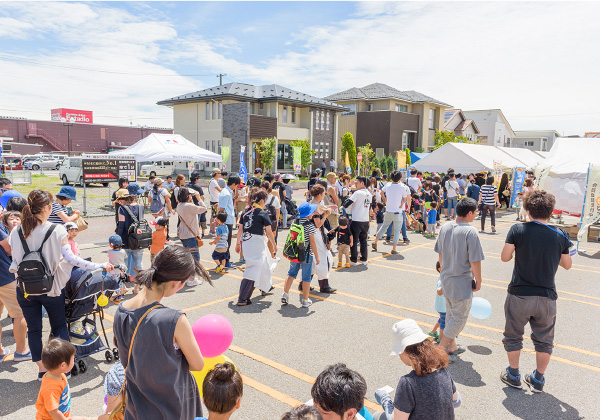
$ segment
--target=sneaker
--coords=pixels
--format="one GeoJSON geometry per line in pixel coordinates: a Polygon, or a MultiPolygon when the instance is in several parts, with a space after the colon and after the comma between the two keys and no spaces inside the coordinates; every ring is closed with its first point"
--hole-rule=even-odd
{"type": "Polygon", "coordinates": [[[286,305],[289,303],[289,296],[288,294],[284,292],[282,295],[281,300],[282,303],[286,305]]]}
{"type": "Polygon", "coordinates": [[[365,266],[367,266],[368,262],[369,261],[361,261],[361,264],[365,266]]]}
{"type": "Polygon", "coordinates": [[[341,268],[343,266],[342,262],[338,262],[337,268],[341,268]]]}
{"type": "Polygon", "coordinates": [[[400,254],[398,251],[394,250],[393,251],[392,249],[391,254],[394,255],[400,254]]]}
{"type": "Polygon", "coordinates": [[[244,264],[245,262],[245,258],[241,258],[239,261],[240,264],[244,264]]]}
{"type": "Polygon", "coordinates": [[[493,226],[491,227],[492,233],[496,233],[496,228],[493,226]]]}
{"type": "Polygon", "coordinates": [[[220,272],[224,271],[224,267],[220,265],[219,265],[215,268],[215,272],[217,273],[221,273],[220,272]]]}
{"type": "Polygon", "coordinates": [[[190,280],[186,281],[186,286],[189,287],[194,287],[202,284],[202,281],[196,278],[192,279],[194,280],[190,280]]]}
{"type": "Polygon", "coordinates": [[[357,265],[357,263],[355,262],[351,262],[348,264],[353,267],[357,265]]]}
{"type": "Polygon", "coordinates": [[[305,308],[307,308],[312,305],[313,302],[309,299],[305,300],[303,300],[301,296],[302,307],[305,308]]]}
{"type": "Polygon", "coordinates": [[[408,238],[404,238],[406,239],[403,239],[403,243],[407,245],[411,242],[410,241],[408,238]]]}
{"type": "Polygon", "coordinates": [[[518,389],[522,389],[521,376],[520,374],[516,376],[511,375],[509,370],[509,366],[501,373],[500,377],[501,381],[506,384],[514,388],[518,389]]]}
{"type": "Polygon", "coordinates": [[[374,241],[371,245],[373,250],[376,251],[377,251],[377,245],[374,241]]]}
{"type": "Polygon", "coordinates": [[[227,262],[224,267],[227,268],[235,268],[231,262],[227,262]]]}
{"type": "Polygon", "coordinates": [[[333,288],[329,286],[328,286],[324,288],[320,288],[320,293],[331,294],[335,293],[337,289],[333,288]]]}
{"type": "Polygon", "coordinates": [[[346,268],[350,268],[351,266],[351,264],[350,263],[346,263],[344,267],[346,268]]]}
{"type": "Polygon", "coordinates": [[[539,393],[543,392],[543,388],[545,383],[545,377],[541,382],[535,378],[535,371],[536,373],[535,369],[534,371],[531,375],[527,374],[525,374],[524,382],[528,385],[531,391],[535,393],[539,393]]]}

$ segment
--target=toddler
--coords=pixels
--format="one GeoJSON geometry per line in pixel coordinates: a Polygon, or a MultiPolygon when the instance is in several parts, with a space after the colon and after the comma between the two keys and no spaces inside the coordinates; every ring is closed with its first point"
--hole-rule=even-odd
{"type": "Polygon", "coordinates": [[[111,297],[111,301],[117,303],[122,300],[122,296],[126,294],[128,291],[124,284],[125,276],[123,273],[125,273],[127,269],[125,262],[127,257],[126,251],[122,249],[122,238],[118,235],[111,235],[109,238],[109,244],[110,248],[107,252],[109,263],[115,266],[119,264],[120,268],[112,270],[110,274],[113,278],[121,280],[120,287],[116,292],[115,296],[111,297]]]}
{"type": "Polygon", "coordinates": [[[203,401],[208,411],[208,418],[201,417],[197,420],[228,420],[232,415],[240,406],[243,393],[243,383],[241,375],[236,371],[235,367],[232,363],[226,362],[222,364],[218,364],[211,370],[207,374],[202,385],[203,397],[203,401]]]}
{"type": "Polygon", "coordinates": [[[437,209],[438,203],[436,202],[431,202],[431,209],[428,211],[427,216],[427,234],[424,236],[431,237],[435,237],[436,233],[435,234],[437,224],[436,220],[437,216],[437,209]]]}
{"type": "Polygon", "coordinates": [[[79,231],[77,225],[73,222],[67,222],[64,226],[67,231],[68,237],[68,242],[71,248],[73,254],[77,256],[80,256],[80,251],[78,245],[75,241],[75,239],[77,236],[79,231]]]}
{"type": "Polygon", "coordinates": [[[212,258],[217,265],[216,271],[218,273],[225,271],[225,266],[228,262],[230,258],[228,247],[228,240],[229,230],[225,223],[227,219],[227,215],[224,211],[217,214],[216,219],[217,226],[215,239],[209,245],[215,245],[215,249],[212,254],[212,258]]]}
{"type": "Polygon", "coordinates": [[[21,213],[13,210],[14,211],[7,211],[2,214],[2,223],[5,229],[8,234],[17,226],[21,224],[21,213]]]}
{"type": "MultiPolygon", "coordinates": [[[[435,302],[435,309],[439,314],[439,318],[435,324],[433,328],[429,334],[438,344],[440,341],[443,337],[443,332],[445,328],[446,310],[446,304],[441,283],[441,277],[438,276],[437,281],[437,290],[435,302]],[[439,335],[437,331],[439,327],[439,335]]],[[[436,263],[436,269],[440,274],[441,270],[441,266],[439,260],[436,263]]]]}
{"type": "Polygon", "coordinates": [[[380,419],[407,418],[438,420],[450,420],[455,418],[454,409],[459,407],[461,403],[460,395],[447,369],[449,362],[448,356],[444,350],[430,341],[430,339],[412,319],[406,319],[393,325],[394,344],[390,355],[399,357],[404,364],[412,368],[411,372],[401,377],[398,383],[393,401],[384,388],[378,389],[375,393],[376,401],[384,407],[384,412],[375,413],[374,418],[380,419]]]}
{"type": "Polygon", "coordinates": [[[350,267],[350,259],[349,261],[350,249],[353,244],[353,237],[349,227],[349,219],[343,216],[338,219],[339,226],[335,229],[331,230],[329,233],[337,233],[338,253],[338,268],[342,268],[342,259],[345,255],[345,259],[346,263],[345,266],[346,268],[350,267]]]}
{"type": "Polygon", "coordinates": [[[167,232],[168,218],[159,217],[149,223],[155,227],[152,237],[152,243],[150,249],[150,253],[151,265],[153,265],[155,256],[162,250],[164,249],[167,238],[167,232]]]}
{"type": "Polygon", "coordinates": [[[416,211],[415,214],[412,225],[413,231],[421,233],[425,232],[425,228],[426,224],[424,220],[422,211],[416,211]]]}
{"type": "Polygon", "coordinates": [[[516,220],[519,221],[526,221],[527,214],[524,208],[523,207],[523,193],[519,192],[515,201],[513,204],[513,206],[518,214],[516,220]]]}
{"type": "Polygon", "coordinates": [[[384,220],[384,207],[383,203],[379,202],[377,204],[376,202],[377,209],[375,214],[377,226],[377,229],[376,231],[377,233],[383,224],[384,220]]]}

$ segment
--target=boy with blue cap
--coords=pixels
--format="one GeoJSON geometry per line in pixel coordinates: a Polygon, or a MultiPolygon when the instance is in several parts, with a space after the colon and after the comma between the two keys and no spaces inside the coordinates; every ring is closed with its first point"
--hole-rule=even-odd
{"type": "Polygon", "coordinates": [[[63,186],[60,191],[56,195],[56,199],[52,204],[52,209],[48,221],[55,224],[59,224],[63,225],[69,222],[74,222],[79,216],[79,211],[77,210],[68,213],[66,206],[76,199],[76,191],[74,187],[70,186],[63,186]]]}
{"type": "Polygon", "coordinates": [[[304,229],[305,253],[305,259],[301,262],[296,262],[290,261],[290,268],[285,282],[284,291],[281,299],[283,304],[289,304],[289,291],[301,268],[302,270],[302,294],[300,297],[300,302],[303,308],[308,308],[312,303],[309,297],[311,279],[312,275],[313,258],[317,265],[320,263],[315,237],[317,229],[312,219],[318,205],[307,202],[303,202],[298,208],[299,213],[297,223],[301,225],[304,229]]]}

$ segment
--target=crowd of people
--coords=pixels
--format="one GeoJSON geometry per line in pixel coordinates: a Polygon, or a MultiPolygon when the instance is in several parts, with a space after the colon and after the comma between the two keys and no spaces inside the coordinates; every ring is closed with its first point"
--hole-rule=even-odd
{"type": "MultiPolygon", "coordinates": [[[[367,387],[363,376],[341,364],[330,366],[319,375],[311,391],[312,401],[283,415],[282,419],[452,419],[462,399],[446,367],[466,350],[456,341],[466,324],[474,293],[482,287],[481,265],[485,258],[478,231],[471,223],[479,216],[483,233],[488,212],[495,233],[495,210],[503,204],[510,208],[510,183],[505,173],[497,186],[494,177],[486,174],[425,174],[413,170],[405,183],[400,171],[366,177],[330,172],[321,178],[321,169],[311,174],[305,199],[294,199],[289,177],[255,170],[248,183],[215,167],[208,186],[208,207],[198,177],[177,176],[175,180],[152,177],[144,187],[121,178],[113,199],[116,214],[114,233],[109,236],[108,262],[96,263],[82,258],[76,241],[81,214],[68,207],[77,196],[75,188],[64,185],[56,195],[36,188],[25,197],[13,190],[9,180],[2,178],[0,242],[0,314],[5,306],[13,322],[15,345],[13,362],[34,361],[41,386],[36,406],[38,419],[72,419],[68,379],[74,363],[75,348],[70,342],[65,313],[65,286],[74,267],[90,270],[103,269],[121,280],[113,326],[115,342],[122,356],[105,377],[105,419],[118,413],[126,419],[166,418],[181,419],[203,418],[199,387],[203,388],[203,401],[209,412],[208,419],[228,419],[240,406],[243,392],[242,379],[231,363],[217,365],[199,385],[188,372],[203,370],[204,360],[185,313],[160,304],[163,298],[175,295],[180,289],[213,282],[200,261],[200,250],[208,238],[217,275],[244,264],[237,306],[250,305],[255,288],[265,297],[273,290],[272,273],[282,254],[290,262],[281,303],[290,304],[290,290],[299,274],[300,307],[309,308],[312,277],[317,277],[320,294],[336,293],[329,281],[338,254],[337,269],[368,264],[369,238],[374,251],[385,237],[391,244],[390,254],[399,254],[400,234],[408,245],[407,229],[435,238],[437,279],[436,309],[441,317],[428,335],[410,318],[393,325],[393,354],[413,370],[399,380],[393,400],[383,388],[374,394],[383,411],[371,415],[363,405],[367,387]],[[52,340],[42,342],[42,317],[48,316],[52,340]],[[169,219],[177,217],[177,245],[169,231],[169,219]],[[285,244],[278,246],[278,230],[287,230],[285,244]],[[143,250],[150,249],[150,266],[143,267],[143,250]],[[124,300],[128,282],[133,282],[133,297],[124,300]],[[234,239],[239,261],[234,264],[231,246],[234,239]],[[153,219],[148,224],[145,215],[147,206],[153,219]],[[40,275],[33,278],[27,268],[40,275]]],[[[502,261],[516,260],[505,304],[506,323],[503,340],[509,363],[499,379],[511,387],[522,388],[519,360],[525,325],[530,324],[536,352],[536,369],[522,380],[535,392],[542,392],[553,345],[557,295],[554,279],[558,267],[571,268],[570,243],[567,233],[547,225],[554,208],[554,196],[535,189],[529,177],[518,200],[518,219],[531,222],[512,225],[501,254],[502,261]]],[[[0,359],[5,359],[11,351],[0,343],[0,359]]]]}

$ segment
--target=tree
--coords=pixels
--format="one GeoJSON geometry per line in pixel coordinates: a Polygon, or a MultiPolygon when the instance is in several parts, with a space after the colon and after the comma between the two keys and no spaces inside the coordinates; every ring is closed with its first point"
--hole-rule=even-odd
{"type": "Polygon", "coordinates": [[[290,143],[292,147],[296,146],[301,147],[301,163],[300,161],[301,169],[305,172],[306,168],[312,164],[312,155],[316,153],[316,151],[311,149],[311,145],[308,139],[299,140],[301,139],[297,139],[290,143]]]}
{"type": "Polygon", "coordinates": [[[462,135],[458,136],[452,131],[445,130],[443,131],[436,131],[436,134],[434,136],[434,151],[441,147],[447,143],[460,143],[458,142],[467,143],[474,143],[467,137],[462,135]]]}
{"type": "Polygon", "coordinates": [[[410,154],[411,152],[409,148],[407,148],[405,149],[406,159],[406,163],[407,165],[411,165],[411,158],[410,154]]]}
{"type": "Polygon", "coordinates": [[[414,152],[417,153],[424,153],[424,149],[419,147],[415,147],[415,148],[414,152]]]}
{"type": "Polygon", "coordinates": [[[345,167],[345,162],[346,152],[348,152],[350,166],[353,171],[356,171],[357,163],[356,157],[357,153],[355,143],[353,137],[351,133],[348,132],[343,135],[342,140],[341,157],[345,167]]]}
{"type": "Polygon", "coordinates": [[[376,153],[372,150],[370,142],[365,145],[358,147],[358,152],[362,153],[362,161],[360,165],[363,174],[369,174],[371,170],[372,166],[372,160],[376,153]]]}
{"type": "Polygon", "coordinates": [[[260,147],[260,160],[263,167],[263,173],[270,172],[273,167],[274,160],[276,156],[276,144],[277,140],[274,136],[273,138],[265,138],[261,139],[260,147]]]}
{"type": "Polygon", "coordinates": [[[379,159],[375,156],[372,160],[371,162],[371,166],[373,170],[376,168],[382,169],[381,168],[381,164],[379,159]]]}

